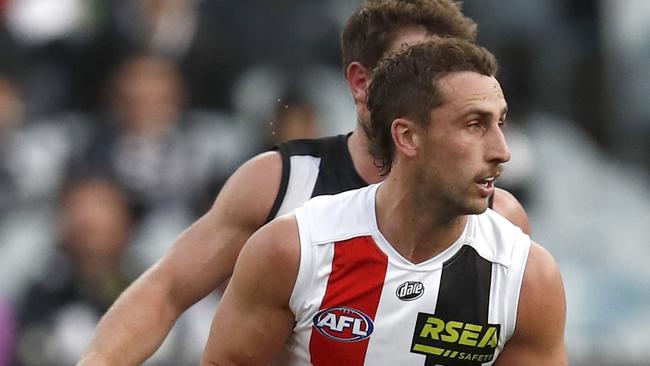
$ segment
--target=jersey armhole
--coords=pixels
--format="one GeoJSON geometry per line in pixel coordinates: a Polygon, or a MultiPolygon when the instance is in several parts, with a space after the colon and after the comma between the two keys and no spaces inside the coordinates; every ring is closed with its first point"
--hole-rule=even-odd
{"type": "Polygon", "coordinates": [[[514,287],[510,293],[508,301],[512,301],[514,311],[514,315],[508,324],[506,336],[506,341],[512,337],[517,325],[517,318],[521,293],[525,271],[527,265],[529,253],[532,246],[531,238],[523,232],[516,240],[514,247],[514,251],[513,256],[520,259],[519,266],[514,270],[517,275],[517,280],[514,287]]]}
{"type": "Polygon", "coordinates": [[[308,222],[309,218],[309,214],[303,206],[295,210],[296,223],[298,227],[299,239],[300,255],[298,271],[296,281],[290,297],[289,304],[291,310],[297,318],[303,308],[307,298],[306,294],[313,286],[313,251],[311,235],[310,235],[308,222]]]}
{"type": "Polygon", "coordinates": [[[285,144],[284,144],[277,147],[276,150],[280,153],[282,161],[282,170],[280,186],[274,202],[270,211],[266,219],[265,223],[267,223],[274,219],[278,212],[283,202],[286,195],[288,184],[290,172],[290,155],[285,144]]]}

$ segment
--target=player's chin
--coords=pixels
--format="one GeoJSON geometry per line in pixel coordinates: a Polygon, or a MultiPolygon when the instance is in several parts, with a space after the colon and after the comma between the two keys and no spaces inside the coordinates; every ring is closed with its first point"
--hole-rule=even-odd
{"type": "Polygon", "coordinates": [[[494,186],[491,184],[487,186],[485,185],[474,184],[470,192],[467,203],[469,208],[472,213],[470,214],[480,214],[486,211],[489,207],[489,202],[490,196],[494,194],[494,186]]]}
{"type": "Polygon", "coordinates": [[[484,213],[488,209],[489,205],[489,198],[480,197],[476,197],[466,202],[466,214],[471,215],[478,215],[484,213]]]}

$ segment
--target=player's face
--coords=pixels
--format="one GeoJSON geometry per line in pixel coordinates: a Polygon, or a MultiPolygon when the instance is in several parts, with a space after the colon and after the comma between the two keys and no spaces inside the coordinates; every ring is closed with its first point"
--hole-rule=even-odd
{"type": "Polygon", "coordinates": [[[430,197],[439,197],[445,205],[451,209],[453,214],[479,214],[488,208],[488,198],[494,191],[494,180],[500,173],[501,165],[510,159],[510,153],[503,132],[504,123],[507,105],[501,87],[495,78],[472,72],[455,72],[440,78],[438,83],[444,102],[432,111],[429,127],[423,132],[424,140],[417,162],[420,185],[430,197]]]}

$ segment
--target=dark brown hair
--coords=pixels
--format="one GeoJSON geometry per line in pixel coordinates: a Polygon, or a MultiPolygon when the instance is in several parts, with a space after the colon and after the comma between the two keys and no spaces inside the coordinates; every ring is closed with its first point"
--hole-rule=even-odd
{"type": "Polygon", "coordinates": [[[389,49],[399,30],[409,27],[421,27],[428,33],[432,35],[457,37],[471,41],[475,41],[477,27],[475,22],[461,13],[461,4],[451,0],[366,0],[360,8],[350,17],[341,37],[341,51],[344,70],[352,61],[358,61],[368,69],[372,69],[381,58],[389,49]]]}
{"type": "Polygon", "coordinates": [[[383,174],[389,173],[394,157],[394,147],[391,132],[391,123],[398,118],[407,118],[425,127],[429,124],[432,110],[444,103],[437,86],[437,81],[445,75],[452,72],[471,71],[490,76],[495,76],[498,69],[495,57],[487,50],[470,42],[456,38],[439,38],[412,46],[402,51],[388,56],[380,61],[375,69],[373,79],[369,87],[367,97],[367,105],[371,115],[370,124],[366,132],[370,140],[370,152],[375,159],[377,166],[381,168],[383,174]]]}

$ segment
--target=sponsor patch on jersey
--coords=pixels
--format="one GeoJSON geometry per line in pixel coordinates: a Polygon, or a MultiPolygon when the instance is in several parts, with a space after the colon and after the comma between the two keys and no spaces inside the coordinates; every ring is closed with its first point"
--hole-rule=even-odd
{"type": "Polygon", "coordinates": [[[419,312],[414,333],[410,352],[426,355],[428,360],[441,364],[450,364],[464,366],[479,366],[483,363],[492,361],[499,342],[500,324],[477,324],[453,320],[443,319],[433,314],[419,312]]]}
{"type": "Polygon", "coordinates": [[[333,340],[345,342],[355,342],[360,341],[369,337],[373,331],[374,325],[371,318],[359,310],[347,307],[340,306],[322,310],[315,314],[313,318],[313,325],[321,334],[333,340]]]}
{"type": "Polygon", "coordinates": [[[424,286],[421,282],[415,281],[407,281],[399,286],[396,291],[396,295],[400,300],[407,301],[411,301],[419,298],[423,295],[424,291],[424,286]]]}

